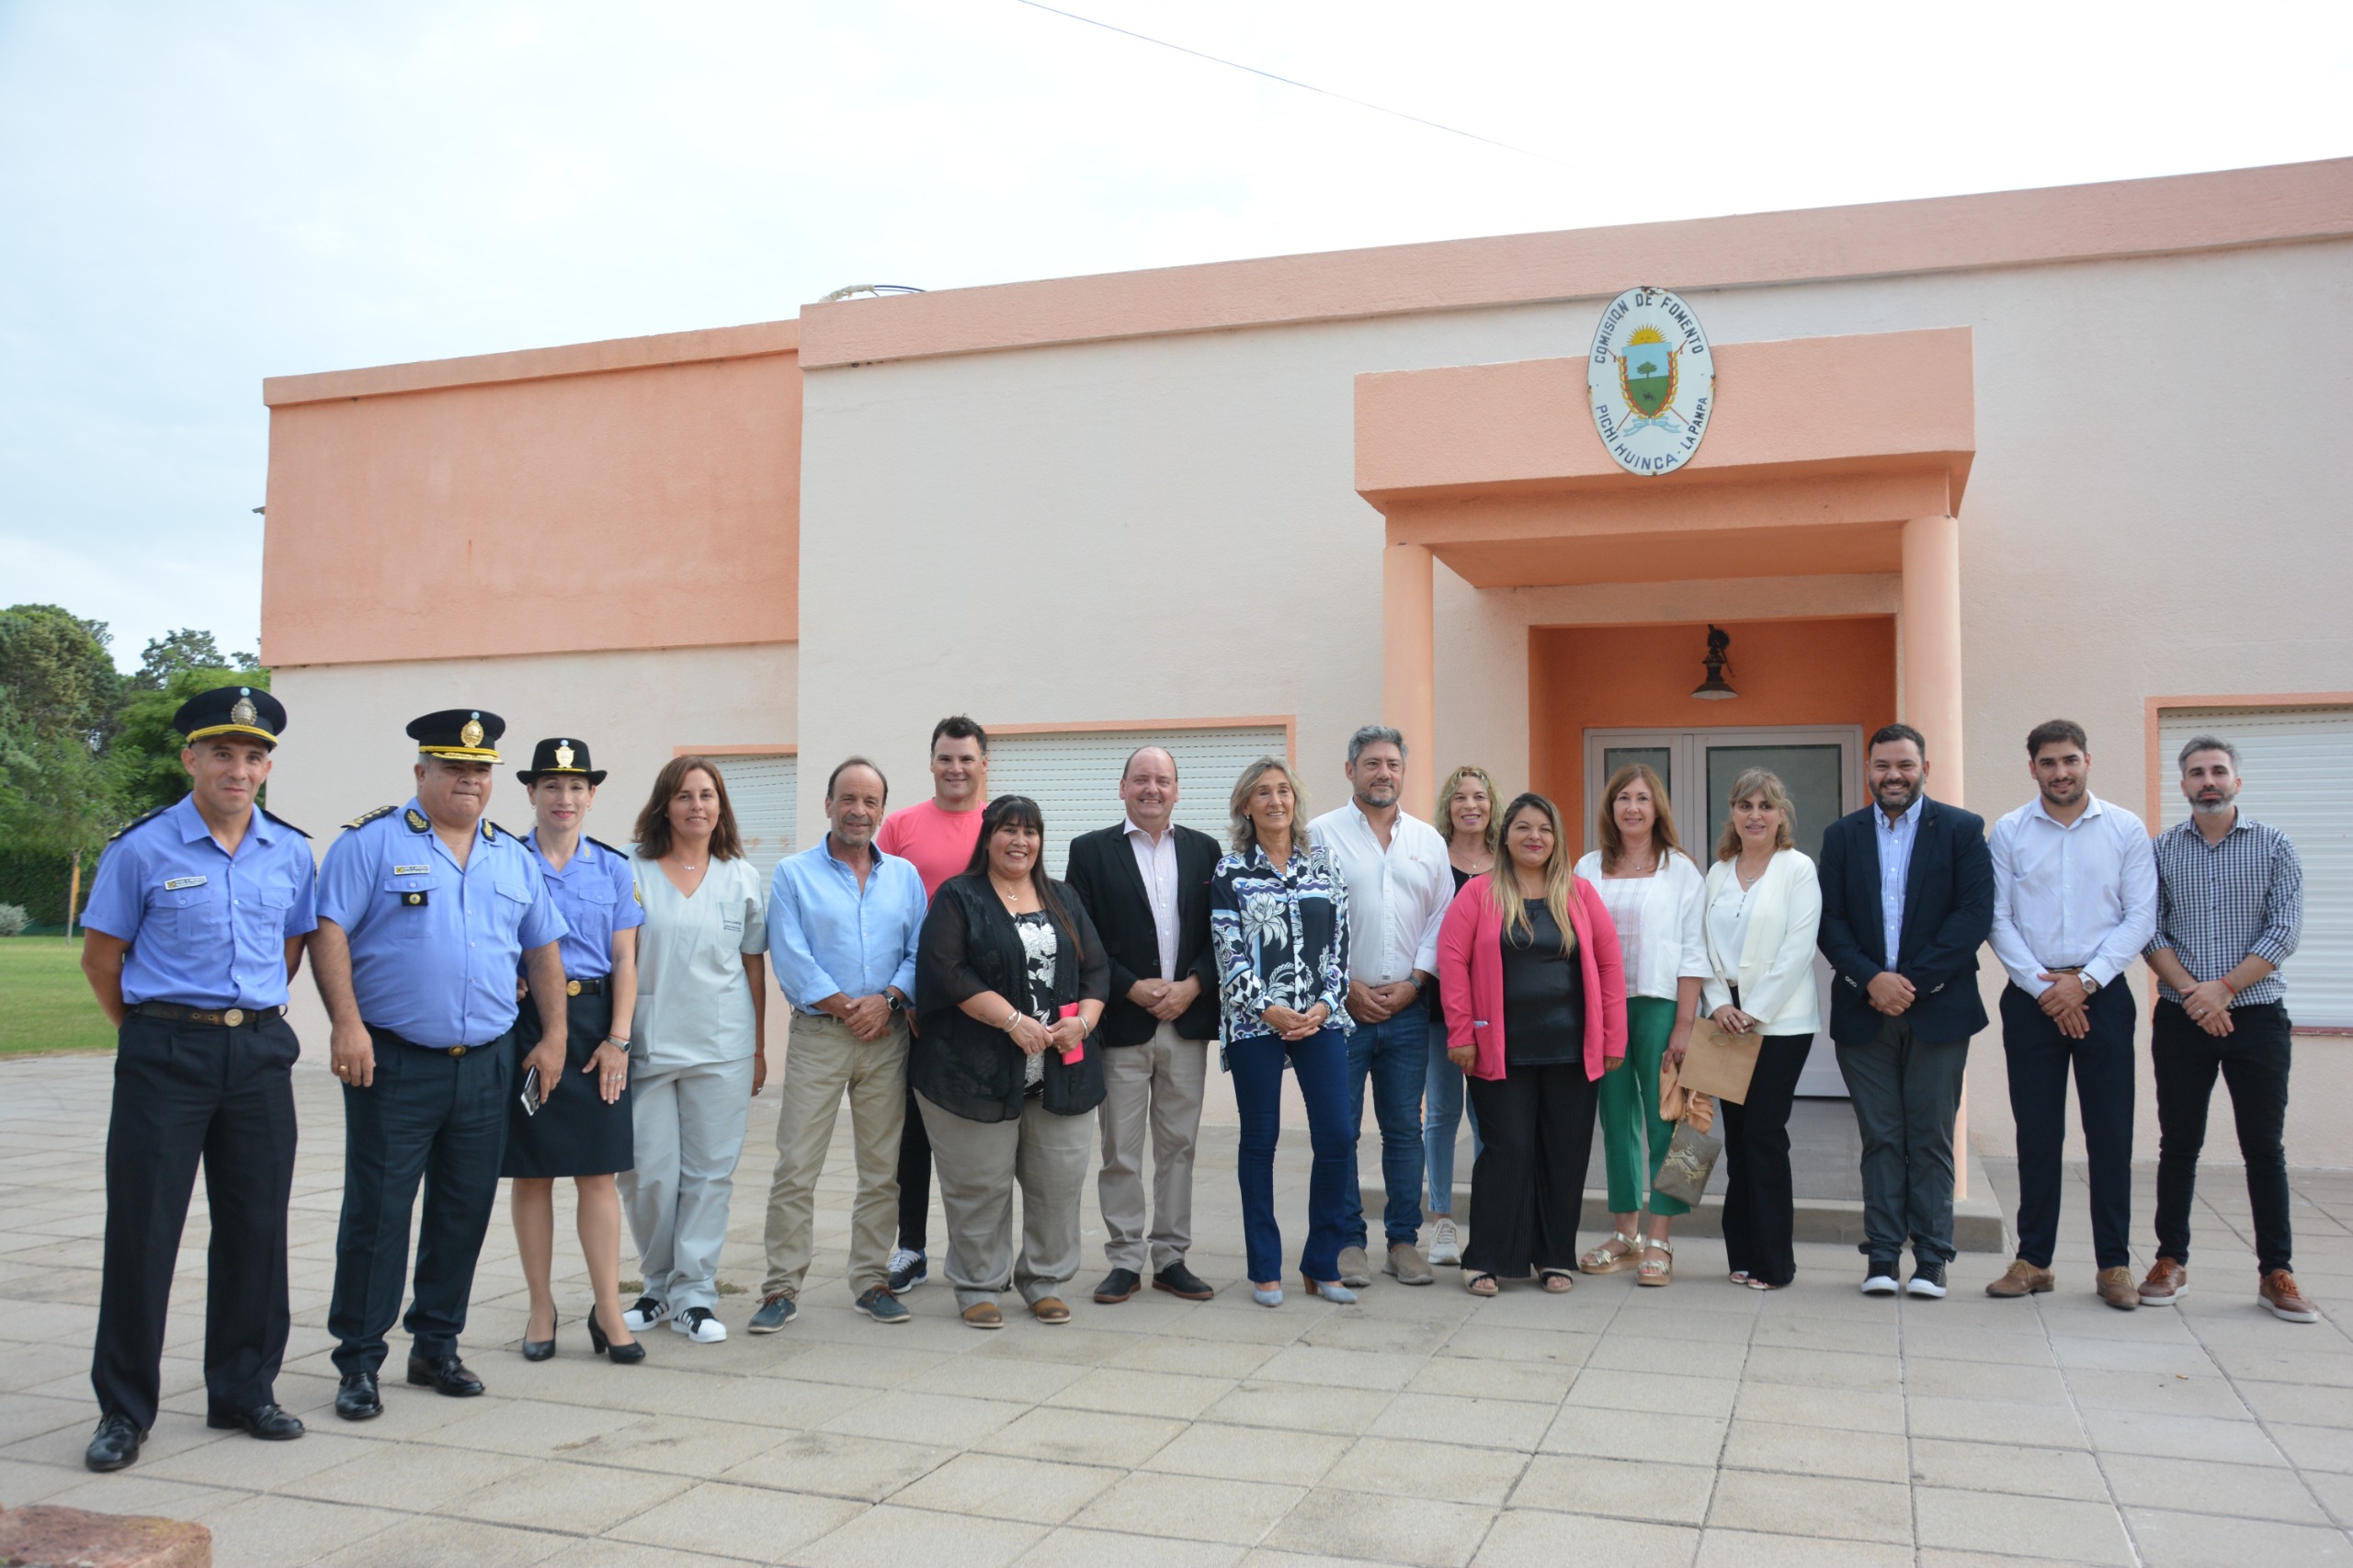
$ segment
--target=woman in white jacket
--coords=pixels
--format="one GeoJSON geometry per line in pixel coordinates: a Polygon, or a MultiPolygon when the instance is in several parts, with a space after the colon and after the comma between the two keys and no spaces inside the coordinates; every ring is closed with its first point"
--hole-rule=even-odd
{"type": "Polygon", "coordinates": [[[1813,964],[1823,903],[1813,862],[1794,847],[1796,822],[1783,782],[1768,769],[1750,768],[1738,775],[1729,794],[1730,814],[1706,880],[1704,927],[1711,972],[1703,995],[1714,1021],[1729,1032],[1762,1036],[1755,1074],[1744,1102],[1722,1105],[1721,1129],[1728,1166],[1722,1226],[1732,1280],[1761,1290],[1783,1288],[1794,1279],[1793,1196],[1787,1123],[1798,1082],[1820,1021],[1813,964]]]}
{"type": "Polygon", "coordinates": [[[1585,1273],[1604,1274],[1633,1267],[1639,1286],[1665,1286],[1673,1280],[1671,1218],[1689,1211],[1688,1204],[1648,1188],[1665,1156],[1675,1124],[1659,1119],[1661,1060],[1680,1060],[1710,970],[1702,934],[1703,875],[1679,843],[1665,783],[1652,768],[1637,763],[1616,770],[1602,791],[1597,833],[1601,847],[1579,860],[1574,873],[1597,888],[1616,926],[1625,964],[1629,1043],[1623,1067],[1606,1073],[1597,1091],[1613,1233],[1579,1260],[1585,1273]]]}

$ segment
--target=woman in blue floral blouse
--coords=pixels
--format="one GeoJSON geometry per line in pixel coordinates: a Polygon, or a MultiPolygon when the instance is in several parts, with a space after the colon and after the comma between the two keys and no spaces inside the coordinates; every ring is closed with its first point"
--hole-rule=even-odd
{"type": "Polygon", "coordinates": [[[1295,1071],[1308,1114],[1313,1152],[1308,1233],[1300,1260],[1306,1290],[1336,1302],[1354,1302],[1356,1294],[1337,1282],[1342,1210],[1355,1153],[1346,1115],[1347,921],[1345,884],[1324,850],[1305,844],[1306,805],[1286,764],[1265,756],[1243,771],[1231,798],[1233,852],[1220,858],[1210,887],[1211,926],[1220,968],[1223,1055],[1233,1082],[1240,1128],[1237,1166],[1254,1300],[1270,1308],[1282,1302],[1281,1235],[1273,1208],[1273,1159],[1279,1134],[1282,1074],[1287,1062],[1295,1071]]]}

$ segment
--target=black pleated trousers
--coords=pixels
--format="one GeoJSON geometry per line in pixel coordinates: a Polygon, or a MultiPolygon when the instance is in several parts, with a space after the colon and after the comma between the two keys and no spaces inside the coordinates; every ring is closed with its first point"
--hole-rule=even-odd
{"type": "Polygon", "coordinates": [[[102,1413],[125,1415],[142,1429],[153,1427],[160,1396],[160,1364],[175,1266],[199,1163],[203,1167],[210,1221],[204,1361],[209,1401],[215,1415],[271,1403],[290,1331],[286,1222],[298,1133],[290,1074],[300,1046],[283,1017],[235,1027],[180,1023],[132,1014],[120,1028],[105,1165],[108,1200],[100,1306],[91,1380],[102,1413]]]}

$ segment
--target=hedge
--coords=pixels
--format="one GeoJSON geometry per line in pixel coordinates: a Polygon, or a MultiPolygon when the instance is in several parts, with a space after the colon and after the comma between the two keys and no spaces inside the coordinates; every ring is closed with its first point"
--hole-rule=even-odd
{"type": "MultiPolygon", "coordinates": [[[[63,917],[72,880],[73,858],[69,854],[19,850],[0,850],[0,903],[22,905],[38,926],[56,926],[63,917]]],[[[78,914],[87,905],[97,856],[84,856],[78,914]]]]}

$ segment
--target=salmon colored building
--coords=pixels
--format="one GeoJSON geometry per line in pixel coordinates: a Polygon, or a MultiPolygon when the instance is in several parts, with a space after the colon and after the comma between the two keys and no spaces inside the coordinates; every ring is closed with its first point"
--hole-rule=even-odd
{"type": "MultiPolygon", "coordinates": [[[[2245,807],[2296,835],[2309,870],[2305,948],[2287,971],[2299,1023],[2353,1028],[2353,160],[2085,187],[1443,243],[823,303],[773,324],[273,380],[262,651],[295,718],[273,803],[315,832],[403,793],[409,716],[461,701],[501,710],[518,751],[540,734],[585,735],[612,776],[593,826],[620,840],[658,764],[683,748],[719,753],[767,858],[800,841],[832,762],[858,751],[883,764],[899,803],[922,797],[931,722],[967,710],[993,732],[992,790],[1038,795],[1056,839],[1117,819],[1117,760],[1144,736],[1176,741],[1188,820],[1215,828],[1240,761],[1288,748],[1317,807],[1338,803],[1347,733],[1382,718],[1408,735],[1415,810],[1456,762],[1551,794],[1581,824],[1609,766],[1643,756],[1666,771],[1688,839],[1705,835],[1731,770],[1761,759],[1790,779],[1809,849],[1828,815],[1861,805],[1861,739],[1898,717],[1929,735],[1933,792],[1994,817],[2029,798],[2022,737],[2039,720],[2072,716],[2092,734],[2095,790],[2160,825],[2179,814],[2170,751],[2184,733],[2219,728],[2247,750],[2245,807]],[[1588,410],[1585,364],[1603,306],[1635,284],[1677,290],[1714,345],[1716,406],[1697,457],[1671,475],[1630,474],[1605,450],[1588,410]],[[1711,625],[1729,634],[1728,700],[1695,700],[1711,625]]],[[[2347,1041],[2317,1037],[2301,1058],[2291,1160],[2353,1165],[2347,1041]]],[[[1975,1052],[1974,1124],[2002,1122],[1998,1049],[1975,1052]]],[[[1806,1088],[1837,1092],[1823,1051],[1806,1088]]],[[[522,825],[519,788],[493,813],[522,825]]]]}

